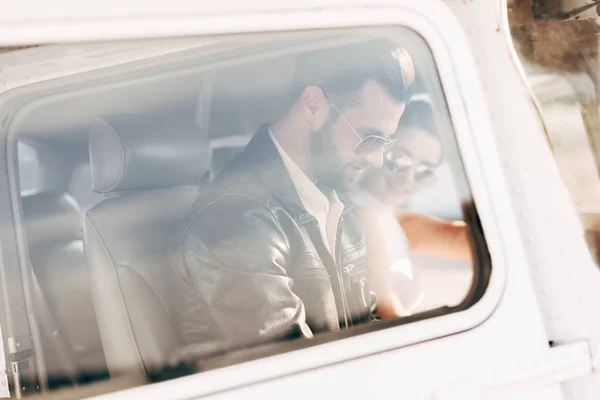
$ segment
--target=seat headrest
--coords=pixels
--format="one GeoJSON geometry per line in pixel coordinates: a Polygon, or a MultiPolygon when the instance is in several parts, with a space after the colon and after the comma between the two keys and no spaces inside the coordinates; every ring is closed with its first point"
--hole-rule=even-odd
{"type": "Polygon", "coordinates": [[[211,161],[211,150],[207,133],[197,127],[193,121],[176,120],[163,116],[156,116],[125,114],[118,114],[98,118],[92,123],[89,136],[89,148],[92,179],[92,191],[102,193],[115,193],[133,190],[162,188],[187,185],[200,181],[207,174],[211,161]]]}
{"type": "Polygon", "coordinates": [[[22,196],[22,202],[25,230],[30,244],[37,244],[80,239],[82,238],[82,214],[76,202],[69,194],[49,192],[41,192],[22,196]]]}

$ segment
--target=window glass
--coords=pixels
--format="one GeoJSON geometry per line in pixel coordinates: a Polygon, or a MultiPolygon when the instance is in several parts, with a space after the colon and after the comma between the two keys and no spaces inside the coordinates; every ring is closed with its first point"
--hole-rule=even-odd
{"type": "Polygon", "coordinates": [[[466,310],[484,293],[491,266],[485,256],[485,243],[458,149],[433,55],[419,34],[405,29],[375,31],[339,31],[224,38],[217,44],[200,40],[190,50],[128,64],[127,70],[107,69],[101,77],[78,75],[76,79],[44,89],[16,128],[23,140],[44,136],[47,151],[62,155],[61,172],[68,180],[65,189],[22,198],[31,266],[38,283],[39,318],[48,319],[42,328],[44,358],[51,389],[108,379],[108,375],[145,376],[160,380],[362,333],[401,323],[466,310]],[[48,335],[44,328],[55,326],[56,335],[48,335]],[[270,344],[269,350],[246,351],[270,344]]]}
{"type": "Polygon", "coordinates": [[[581,218],[590,250],[598,263],[600,255],[600,129],[598,107],[599,79],[598,60],[598,31],[596,7],[585,7],[575,10],[579,6],[585,6],[584,2],[556,2],[515,0],[509,6],[509,21],[514,44],[527,76],[528,83],[539,104],[541,115],[546,128],[548,142],[554,154],[561,177],[581,218]],[[566,13],[574,13],[570,19],[562,18],[566,13]]]}
{"type": "MultiPolygon", "coordinates": [[[[441,257],[431,252],[415,251],[409,251],[409,258],[418,273],[424,288],[424,297],[418,306],[417,310],[424,311],[448,305],[455,305],[463,301],[465,294],[473,283],[473,266],[471,260],[460,257],[453,258],[441,257]]],[[[451,168],[448,162],[444,162],[436,170],[438,181],[433,185],[414,194],[402,208],[413,212],[427,215],[447,221],[459,221],[464,219],[457,189],[454,185],[454,181],[451,168]]]]}
{"type": "Polygon", "coordinates": [[[74,170],[73,179],[69,188],[69,192],[77,202],[82,210],[86,210],[101,201],[105,197],[102,195],[91,191],[92,186],[91,169],[90,165],[86,163],[86,164],[80,166],[74,170]]]}
{"type": "Polygon", "coordinates": [[[40,184],[40,167],[37,154],[34,148],[24,143],[20,142],[18,144],[18,160],[20,184],[21,192],[30,192],[38,189],[40,184]]]}

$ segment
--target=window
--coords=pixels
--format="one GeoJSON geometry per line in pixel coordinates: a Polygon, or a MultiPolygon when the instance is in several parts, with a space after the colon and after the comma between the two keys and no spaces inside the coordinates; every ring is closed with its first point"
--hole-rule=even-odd
{"type": "Polygon", "coordinates": [[[571,10],[561,9],[559,3],[533,1],[534,7],[528,1],[515,1],[509,8],[509,20],[514,43],[526,73],[529,85],[539,104],[540,110],[547,132],[547,139],[554,154],[561,177],[581,218],[588,244],[596,262],[600,262],[600,151],[598,147],[600,131],[598,108],[598,73],[596,13],[594,7],[582,12],[572,19],[562,21],[559,13],[571,10]]]}
{"type": "Polygon", "coordinates": [[[37,154],[34,148],[24,143],[19,142],[18,147],[19,174],[20,182],[21,192],[28,192],[38,190],[40,183],[40,168],[37,154]]]}
{"type": "Polygon", "coordinates": [[[81,165],[73,171],[73,179],[69,188],[69,192],[77,202],[82,210],[86,210],[99,202],[105,197],[100,194],[90,191],[92,183],[91,180],[91,167],[88,163],[81,165]]]}
{"type": "Polygon", "coordinates": [[[61,160],[55,190],[20,198],[33,276],[38,283],[33,293],[40,325],[43,358],[49,389],[109,379],[109,375],[145,376],[157,380],[205,370],[416,321],[464,311],[477,302],[485,291],[491,265],[462,163],[433,54],[421,36],[406,28],[351,30],[221,38],[217,43],[199,40],[187,49],[156,57],[157,49],[150,49],[148,59],[60,79],[40,89],[23,116],[12,130],[20,140],[44,140],[46,151],[61,160]]]}

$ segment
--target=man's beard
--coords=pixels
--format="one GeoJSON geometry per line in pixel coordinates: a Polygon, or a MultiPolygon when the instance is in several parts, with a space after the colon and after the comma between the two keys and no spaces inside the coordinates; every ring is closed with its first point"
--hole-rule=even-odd
{"type": "Polygon", "coordinates": [[[325,186],[340,192],[349,192],[354,186],[355,180],[347,171],[348,165],[342,160],[337,151],[333,142],[332,128],[336,120],[330,118],[319,131],[314,133],[311,137],[310,148],[310,161],[312,173],[316,180],[316,184],[325,186]]]}

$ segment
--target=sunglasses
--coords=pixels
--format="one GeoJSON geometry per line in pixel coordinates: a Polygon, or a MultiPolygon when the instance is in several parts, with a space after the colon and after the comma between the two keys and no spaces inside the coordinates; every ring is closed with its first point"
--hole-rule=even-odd
{"type": "Polygon", "coordinates": [[[357,155],[362,155],[371,153],[376,151],[382,148],[386,150],[390,149],[394,145],[397,140],[389,137],[384,137],[376,135],[369,135],[364,137],[357,132],[352,125],[334,104],[329,99],[329,102],[334,109],[345,122],[356,136],[360,139],[359,143],[355,147],[353,152],[357,155]]]}
{"type": "Polygon", "coordinates": [[[398,154],[394,154],[388,151],[389,152],[384,153],[384,165],[393,172],[405,172],[413,168],[414,168],[414,179],[418,182],[423,182],[432,181],[436,179],[435,169],[425,164],[419,164],[415,165],[415,161],[412,157],[405,153],[398,154]]]}

